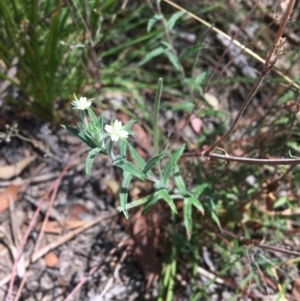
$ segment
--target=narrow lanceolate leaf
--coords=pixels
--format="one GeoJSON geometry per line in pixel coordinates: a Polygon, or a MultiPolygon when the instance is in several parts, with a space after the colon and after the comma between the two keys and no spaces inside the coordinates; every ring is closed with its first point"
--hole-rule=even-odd
{"type": "Polygon", "coordinates": [[[167,150],[167,147],[164,151],[156,156],[153,157],[149,159],[144,168],[143,171],[145,174],[159,162],[160,162],[165,155],[167,150]]]}
{"type": "Polygon", "coordinates": [[[156,14],[155,16],[150,19],[149,20],[147,26],[147,32],[149,33],[153,27],[156,22],[164,18],[163,17],[162,15],[158,15],[156,14]]]}
{"type": "Polygon", "coordinates": [[[90,147],[92,148],[96,148],[97,146],[94,142],[87,134],[84,130],[79,130],[70,126],[66,125],[61,126],[64,128],[74,135],[90,147]]]}
{"type": "Polygon", "coordinates": [[[170,207],[173,212],[177,214],[177,210],[173,200],[172,199],[169,194],[167,190],[165,189],[161,189],[157,191],[160,197],[161,198],[167,202],[167,203],[170,207]]]}
{"type": "Polygon", "coordinates": [[[100,114],[97,121],[98,125],[98,127],[101,131],[102,133],[103,131],[103,118],[104,112],[100,114]]]}
{"type": "Polygon", "coordinates": [[[164,183],[166,184],[169,179],[171,174],[175,167],[185,148],[185,144],[184,144],[177,150],[172,154],[167,163],[165,167],[162,172],[164,183]]]}
{"type": "Polygon", "coordinates": [[[144,207],[143,212],[143,214],[147,212],[160,198],[161,200],[161,197],[157,191],[151,194],[152,195],[147,196],[147,200],[144,207]]]}
{"type": "Polygon", "coordinates": [[[143,170],[146,164],[144,160],[143,159],[131,145],[129,145],[129,150],[131,155],[139,169],[143,170]]]}
{"type": "MultiPolygon", "coordinates": [[[[119,154],[123,157],[127,156],[126,155],[126,152],[128,144],[127,140],[124,140],[120,139],[119,142],[119,154]]],[[[135,121],[131,119],[124,127],[123,129],[130,133],[131,133],[130,130],[135,121]]]]}
{"type": "Polygon", "coordinates": [[[188,198],[189,200],[192,204],[194,206],[204,215],[204,209],[201,203],[197,198],[193,197],[190,197],[188,198]]]}
{"type": "Polygon", "coordinates": [[[179,12],[174,13],[171,17],[167,22],[167,26],[168,30],[172,30],[177,20],[181,18],[181,16],[185,14],[185,12],[181,11],[177,11],[179,12]]]}
{"type": "Polygon", "coordinates": [[[88,113],[92,121],[93,126],[96,127],[97,127],[98,123],[98,120],[93,110],[89,107],[90,108],[87,108],[88,113]]]}
{"type": "Polygon", "coordinates": [[[174,67],[176,70],[180,72],[182,70],[182,66],[181,66],[179,61],[177,57],[170,51],[166,51],[165,53],[168,58],[170,62],[174,67]]]}
{"type": "Polygon", "coordinates": [[[219,228],[221,231],[222,229],[219,218],[218,217],[216,211],[216,207],[214,202],[210,197],[208,200],[208,205],[211,212],[210,211],[211,215],[212,219],[213,219],[219,228]]]}
{"type": "Polygon", "coordinates": [[[183,191],[186,190],[186,186],[184,181],[180,173],[179,169],[177,165],[175,165],[174,170],[174,177],[175,183],[178,189],[183,191]]]}
{"type": "Polygon", "coordinates": [[[47,68],[51,79],[55,76],[55,70],[56,72],[58,62],[56,54],[57,53],[57,49],[59,45],[59,22],[61,11],[61,5],[58,1],[55,10],[53,11],[50,23],[49,28],[46,45],[45,46],[45,51],[44,56],[47,63],[47,68]]]}
{"type": "Polygon", "coordinates": [[[120,138],[118,142],[119,144],[119,155],[123,157],[127,156],[126,155],[126,151],[127,147],[128,144],[127,141],[125,141],[121,139],[120,138]]]}
{"type": "Polygon", "coordinates": [[[131,175],[135,176],[143,181],[145,180],[145,177],[142,171],[140,170],[135,166],[131,163],[129,162],[125,159],[119,156],[117,156],[117,158],[113,161],[113,165],[120,167],[124,172],[126,171],[130,173],[131,175]]]}
{"type": "Polygon", "coordinates": [[[86,161],[86,177],[88,178],[90,177],[92,164],[95,157],[101,150],[101,148],[95,148],[91,150],[88,155],[86,161]]]}
{"type": "Polygon", "coordinates": [[[196,196],[194,197],[197,197],[201,195],[204,190],[208,187],[208,183],[206,182],[205,182],[201,184],[196,186],[196,187],[193,188],[191,192],[194,193],[192,194],[196,196]]]}
{"type": "Polygon", "coordinates": [[[132,119],[130,120],[129,121],[126,125],[125,124],[123,129],[129,132],[130,131],[132,126],[136,121],[137,120],[132,119]]]}
{"type": "Polygon", "coordinates": [[[128,212],[126,207],[128,198],[128,190],[132,177],[130,172],[124,171],[123,176],[124,178],[121,186],[120,197],[120,202],[121,208],[126,218],[128,219],[128,212]]]}
{"type": "Polygon", "coordinates": [[[192,204],[190,198],[185,198],[184,201],[183,211],[184,215],[184,224],[187,231],[188,236],[189,238],[192,228],[192,204]]]}
{"type": "MultiPolygon", "coordinates": [[[[133,147],[129,144],[128,143],[129,149],[129,151],[133,159],[140,170],[143,170],[146,164],[144,160],[143,159],[133,147]]],[[[148,173],[149,175],[154,176],[153,172],[150,170],[148,173]]]]}
{"type": "Polygon", "coordinates": [[[159,47],[155,49],[148,53],[138,64],[138,66],[140,66],[146,63],[151,60],[151,59],[164,53],[165,52],[165,48],[163,47],[159,47]]]}
{"type": "Polygon", "coordinates": [[[194,80],[195,80],[196,85],[201,85],[207,76],[208,73],[207,72],[203,72],[197,76],[194,80]]]}
{"type": "MultiPolygon", "coordinates": [[[[138,206],[144,205],[148,200],[148,196],[143,198],[142,198],[138,200],[134,201],[131,202],[126,204],[126,210],[128,210],[138,206]]],[[[123,210],[120,205],[118,208],[117,206],[117,210],[119,211],[123,211],[123,210]]]]}

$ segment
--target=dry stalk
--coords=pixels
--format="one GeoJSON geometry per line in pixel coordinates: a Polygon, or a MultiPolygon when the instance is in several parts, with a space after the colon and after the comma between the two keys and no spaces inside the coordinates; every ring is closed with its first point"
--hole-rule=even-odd
{"type": "MultiPolygon", "coordinates": [[[[221,155],[213,154],[214,149],[219,146],[222,142],[230,136],[235,129],[238,123],[246,108],[256,93],[262,82],[268,73],[274,66],[277,60],[283,53],[283,46],[285,39],[281,37],[292,12],[295,0],[290,0],[286,11],[284,15],[273,45],[269,53],[259,77],[257,81],[249,93],[241,107],[232,125],[226,134],[222,137],[211,147],[207,150],[202,153],[203,156],[209,157],[220,158],[220,155],[224,160],[233,161],[238,161],[247,163],[258,164],[271,164],[270,160],[243,158],[235,157],[228,155],[221,155]]],[[[300,161],[299,159],[277,159],[272,161],[272,165],[291,164],[298,164],[300,161]]]]}

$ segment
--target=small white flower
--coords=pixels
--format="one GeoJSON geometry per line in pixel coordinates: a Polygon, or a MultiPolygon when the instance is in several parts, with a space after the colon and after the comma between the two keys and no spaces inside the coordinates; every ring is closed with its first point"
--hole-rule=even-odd
{"type": "Polygon", "coordinates": [[[129,134],[127,131],[123,130],[122,129],[122,122],[117,120],[116,119],[113,126],[109,125],[105,125],[104,129],[109,133],[109,137],[110,136],[112,141],[116,141],[117,142],[120,138],[123,139],[127,139],[129,134]]]}
{"type": "Polygon", "coordinates": [[[83,110],[88,109],[86,108],[90,107],[92,102],[87,100],[87,98],[85,97],[80,97],[80,99],[79,100],[75,100],[71,103],[74,107],[74,109],[83,110]]]}

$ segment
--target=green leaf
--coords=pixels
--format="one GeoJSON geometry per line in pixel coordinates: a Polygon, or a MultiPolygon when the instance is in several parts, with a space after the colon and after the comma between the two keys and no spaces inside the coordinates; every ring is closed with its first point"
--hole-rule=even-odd
{"type": "Polygon", "coordinates": [[[170,43],[164,40],[162,40],[161,43],[165,48],[167,52],[168,49],[168,51],[171,50],[172,47],[170,43]]]}
{"type": "Polygon", "coordinates": [[[190,197],[188,198],[193,205],[203,214],[204,214],[204,209],[202,205],[198,199],[194,197],[190,197]]]}
{"type": "Polygon", "coordinates": [[[210,212],[212,218],[218,226],[220,230],[222,229],[219,218],[218,217],[216,211],[216,207],[214,202],[210,197],[208,200],[208,205],[210,212]]]}
{"type": "Polygon", "coordinates": [[[200,50],[204,48],[205,46],[201,43],[196,44],[198,45],[193,45],[192,47],[188,47],[183,49],[182,53],[180,53],[179,58],[180,59],[184,59],[182,58],[188,57],[190,58],[191,57],[200,50]]]}
{"type": "Polygon", "coordinates": [[[178,72],[179,72],[183,69],[182,68],[177,57],[170,51],[165,51],[165,53],[171,63],[178,72]]]}
{"type": "Polygon", "coordinates": [[[180,103],[176,105],[175,104],[172,108],[172,111],[182,111],[182,110],[186,112],[191,113],[195,106],[195,103],[187,101],[182,102],[184,103],[180,103]]]}
{"type": "Polygon", "coordinates": [[[178,189],[183,191],[186,190],[186,186],[184,181],[180,173],[179,168],[177,165],[175,165],[174,170],[174,177],[175,183],[178,189]]]}
{"type": "MultiPolygon", "coordinates": [[[[55,9],[52,14],[51,20],[49,25],[49,29],[46,43],[44,51],[45,62],[46,62],[49,74],[51,78],[55,76],[55,72],[57,68],[58,64],[58,60],[56,56],[59,39],[58,30],[59,32],[59,22],[61,11],[61,5],[58,1],[55,9]]],[[[37,15],[38,17],[38,12],[37,15]]]]}
{"type": "Polygon", "coordinates": [[[132,125],[137,121],[132,119],[130,120],[129,121],[123,128],[124,130],[129,131],[130,131],[132,126],[132,125]]]}
{"type": "Polygon", "coordinates": [[[79,130],[75,128],[71,127],[67,125],[62,125],[63,129],[64,128],[74,135],[90,147],[92,148],[96,148],[97,146],[93,140],[90,137],[87,132],[83,130],[79,130]]]}
{"type": "Polygon", "coordinates": [[[273,207],[276,208],[277,208],[287,203],[288,202],[288,198],[287,196],[283,196],[281,197],[275,202],[273,207]]]}
{"type": "MultiPolygon", "coordinates": [[[[140,206],[144,204],[148,201],[148,197],[145,197],[138,200],[134,201],[131,202],[126,204],[126,210],[128,210],[135,207],[140,206]]],[[[123,211],[123,210],[120,205],[118,208],[117,206],[117,210],[119,211],[123,211]]]]}
{"type": "Polygon", "coordinates": [[[88,154],[86,161],[86,170],[85,168],[86,173],[86,177],[88,178],[90,177],[92,164],[95,157],[101,150],[101,148],[95,148],[91,150],[88,154]]]}
{"type": "Polygon", "coordinates": [[[88,113],[91,119],[92,123],[94,127],[98,127],[98,120],[93,110],[89,107],[90,108],[87,108],[88,113]]]}
{"type": "Polygon", "coordinates": [[[208,186],[208,184],[209,183],[205,182],[203,183],[199,185],[198,185],[191,190],[193,191],[191,191],[196,198],[198,198],[202,193],[208,186]]]}
{"type": "Polygon", "coordinates": [[[130,184],[132,177],[130,172],[126,171],[124,171],[123,175],[123,179],[121,187],[120,196],[120,204],[123,212],[126,218],[128,219],[128,212],[126,207],[128,198],[128,188],[130,184]]]}
{"type": "Polygon", "coordinates": [[[299,159],[299,157],[292,155],[291,151],[289,149],[289,157],[297,159],[299,159]]]}
{"type": "Polygon", "coordinates": [[[278,98],[277,102],[278,104],[282,104],[295,97],[295,92],[290,89],[289,88],[285,94],[284,94],[279,98],[278,98]]]}
{"type": "Polygon", "coordinates": [[[138,154],[136,150],[129,144],[129,150],[132,157],[136,163],[139,169],[143,170],[143,168],[144,168],[146,164],[142,157],[138,154]]]}
{"type": "Polygon", "coordinates": [[[156,22],[163,19],[163,16],[162,15],[158,15],[156,14],[153,18],[149,19],[147,26],[147,32],[149,33],[153,27],[156,22]]]}
{"type": "Polygon", "coordinates": [[[123,157],[127,156],[126,155],[126,151],[128,143],[126,140],[119,139],[119,155],[123,157]]]}
{"type": "Polygon", "coordinates": [[[185,227],[187,231],[187,233],[191,233],[192,227],[192,206],[190,198],[184,198],[183,210],[184,222],[185,227]]]}
{"type": "Polygon", "coordinates": [[[101,131],[102,133],[103,131],[103,118],[104,112],[100,114],[97,121],[98,125],[98,127],[101,131]]]}
{"type": "Polygon", "coordinates": [[[177,11],[179,12],[174,13],[171,17],[167,22],[167,26],[168,30],[172,30],[177,20],[181,18],[185,13],[186,12],[181,11],[177,11]]]}
{"type": "Polygon", "coordinates": [[[146,164],[146,165],[143,170],[144,175],[145,174],[159,162],[160,162],[165,155],[167,150],[167,146],[166,149],[162,152],[156,156],[153,157],[149,159],[147,163],[146,164]]]}
{"type": "Polygon", "coordinates": [[[285,126],[287,124],[290,122],[290,118],[286,116],[278,118],[277,118],[274,123],[274,124],[279,125],[280,125],[280,124],[285,126]]]}
{"type": "Polygon", "coordinates": [[[195,78],[195,81],[196,85],[201,85],[204,81],[207,76],[208,73],[205,71],[203,72],[195,78]]]}
{"type": "MultiPolygon", "coordinates": [[[[108,14],[110,13],[115,14],[116,10],[116,0],[107,0],[105,1],[101,1],[100,3],[102,4],[100,8],[101,13],[103,14],[107,13],[108,14]]],[[[99,5],[98,3],[97,7],[99,5]]]]}
{"type": "Polygon", "coordinates": [[[176,213],[177,213],[177,210],[175,205],[174,202],[170,196],[168,192],[165,188],[158,190],[157,192],[162,199],[167,202],[167,203],[170,207],[173,212],[176,213]]]}
{"type": "Polygon", "coordinates": [[[299,143],[298,143],[294,141],[289,141],[288,143],[287,141],[287,146],[298,152],[300,152],[300,147],[299,143]]]}
{"type": "Polygon", "coordinates": [[[160,198],[161,200],[161,197],[157,191],[151,194],[152,195],[147,196],[147,202],[146,200],[145,206],[142,213],[145,214],[160,198]]]}
{"type": "Polygon", "coordinates": [[[138,66],[140,66],[146,63],[151,60],[151,59],[164,53],[165,53],[166,49],[163,47],[159,47],[155,49],[148,53],[138,64],[138,66]]]}
{"type": "MultiPolygon", "coordinates": [[[[143,170],[146,164],[142,157],[138,154],[136,150],[129,144],[128,143],[130,153],[133,159],[140,170],[143,170]]],[[[154,176],[153,172],[151,170],[147,173],[149,173],[149,175],[154,176]]]]}
{"type": "Polygon", "coordinates": [[[166,184],[169,179],[171,174],[174,169],[177,162],[181,156],[185,148],[185,144],[182,145],[182,146],[171,155],[162,173],[164,182],[166,184]]]}
{"type": "Polygon", "coordinates": [[[141,170],[140,170],[135,166],[124,158],[120,156],[117,156],[115,160],[113,161],[113,165],[120,167],[124,172],[126,171],[130,173],[131,175],[135,176],[143,181],[145,181],[145,176],[141,170]]]}

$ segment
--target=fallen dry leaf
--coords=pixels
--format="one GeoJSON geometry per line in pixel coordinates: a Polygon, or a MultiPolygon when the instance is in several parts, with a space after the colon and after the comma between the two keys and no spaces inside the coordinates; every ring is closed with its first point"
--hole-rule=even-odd
{"type": "Polygon", "coordinates": [[[216,110],[219,110],[219,102],[216,96],[210,93],[205,93],[204,96],[205,99],[212,108],[216,110]]]}
{"type": "Polygon", "coordinates": [[[2,212],[8,209],[9,207],[10,199],[15,202],[17,199],[18,198],[19,186],[11,185],[10,184],[0,195],[0,212],[2,212]]]}
{"type": "Polygon", "coordinates": [[[72,220],[82,220],[81,215],[84,214],[89,214],[89,212],[85,206],[81,204],[77,203],[76,203],[74,204],[73,204],[69,212],[69,218],[72,220]]]}
{"type": "Polygon", "coordinates": [[[200,134],[202,126],[202,120],[198,117],[197,117],[194,115],[192,115],[190,119],[190,123],[192,128],[196,134],[200,134]]]}
{"type": "Polygon", "coordinates": [[[0,179],[3,180],[7,180],[11,178],[19,175],[31,162],[35,160],[36,156],[32,156],[28,157],[19,161],[12,165],[1,166],[0,171],[0,179]]]}

